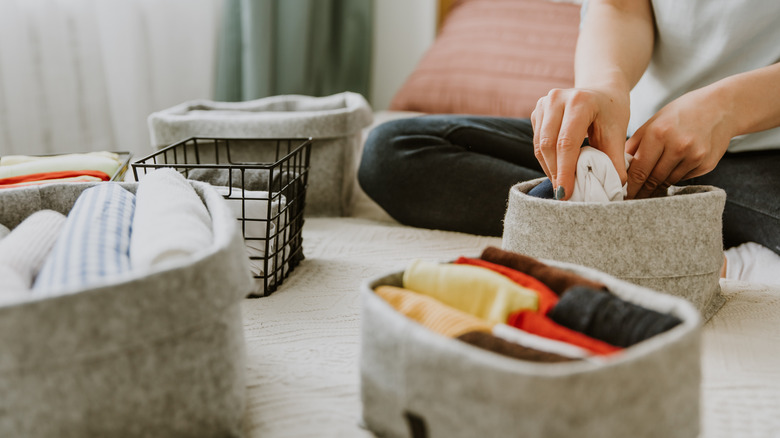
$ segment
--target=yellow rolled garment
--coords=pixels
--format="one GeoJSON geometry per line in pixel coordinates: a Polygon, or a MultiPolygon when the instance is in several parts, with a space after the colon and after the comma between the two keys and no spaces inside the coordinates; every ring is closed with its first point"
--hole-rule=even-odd
{"type": "Polygon", "coordinates": [[[448,337],[455,338],[469,332],[477,331],[490,333],[495,324],[448,306],[430,297],[406,289],[390,286],[381,286],[375,289],[375,293],[387,302],[400,313],[416,321],[430,330],[448,337]]]}
{"type": "Polygon", "coordinates": [[[509,314],[518,310],[524,309],[536,311],[538,307],[538,296],[533,290],[520,286],[504,276],[488,269],[476,266],[455,264],[441,264],[417,259],[412,262],[403,275],[403,287],[410,290],[430,296],[449,306],[494,323],[505,323],[509,314]]]}
{"type": "Polygon", "coordinates": [[[0,165],[0,178],[6,178],[24,175],[63,171],[94,170],[106,173],[109,177],[113,176],[120,166],[120,162],[112,157],[101,154],[68,154],[48,157],[36,157],[30,161],[23,156],[15,156],[3,157],[6,163],[11,162],[16,164],[6,164],[0,165]]]}

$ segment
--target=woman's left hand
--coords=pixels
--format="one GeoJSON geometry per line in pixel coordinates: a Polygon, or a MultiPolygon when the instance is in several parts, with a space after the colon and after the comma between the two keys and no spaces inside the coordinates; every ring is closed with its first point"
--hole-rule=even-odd
{"type": "Polygon", "coordinates": [[[728,110],[730,104],[718,94],[718,88],[710,86],[687,93],[666,105],[636,131],[626,143],[625,150],[634,157],[627,173],[627,198],[644,198],[655,195],[681,180],[703,175],[713,170],[726,151],[734,132],[734,122],[728,110]]]}

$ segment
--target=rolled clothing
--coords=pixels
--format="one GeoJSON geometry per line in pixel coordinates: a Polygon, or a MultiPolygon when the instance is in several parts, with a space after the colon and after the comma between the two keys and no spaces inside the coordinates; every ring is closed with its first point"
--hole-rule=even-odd
{"type": "Polygon", "coordinates": [[[456,337],[469,332],[479,331],[487,333],[491,333],[493,324],[482,319],[448,306],[433,298],[405,289],[392,286],[380,286],[375,289],[375,293],[403,315],[419,323],[430,330],[448,337],[456,337]]]}
{"type": "Polygon", "coordinates": [[[1,277],[0,290],[3,294],[10,292],[29,292],[35,279],[55,244],[61,233],[66,217],[60,213],[50,210],[40,210],[29,216],[4,238],[0,242],[0,268],[3,272],[1,277]]]}
{"type": "Polygon", "coordinates": [[[489,333],[478,331],[473,331],[464,334],[457,337],[457,339],[479,348],[512,358],[526,361],[550,363],[567,362],[578,360],[573,358],[563,356],[553,353],[541,351],[511,342],[504,340],[489,333]]]}
{"type": "Polygon", "coordinates": [[[534,277],[507,267],[478,259],[473,259],[461,257],[454,262],[457,264],[465,264],[482,267],[498,273],[505,276],[519,285],[534,291],[538,297],[538,307],[537,311],[545,315],[559,300],[558,296],[543,283],[534,277]]]}
{"type": "Polygon", "coordinates": [[[113,176],[120,167],[120,162],[113,158],[101,155],[87,154],[69,154],[47,157],[41,157],[37,159],[18,162],[14,164],[0,166],[0,178],[7,178],[25,175],[50,172],[94,170],[113,176]]]}
{"type": "Polygon", "coordinates": [[[130,259],[134,270],[144,270],[160,266],[178,263],[209,247],[213,240],[210,214],[201,199],[183,176],[171,168],[162,168],[149,173],[142,178],[138,184],[136,193],[137,202],[130,245],[130,259]]]}
{"type": "Polygon", "coordinates": [[[568,290],[558,303],[551,311],[549,315],[552,320],[561,325],[616,346],[629,347],[635,344],[669,330],[680,324],[681,320],[675,316],[648,309],[623,300],[613,294],[600,290],[596,290],[581,286],[577,286],[568,290]]]}
{"type": "Polygon", "coordinates": [[[547,178],[533,188],[528,192],[528,195],[531,196],[543,199],[554,199],[555,195],[553,186],[549,178],[547,178]]]}
{"type": "Polygon", "coordinates": [[[269,246],[274,245],[276,240],[280,243],[287,239],[277,235],[287,231],[287,219],[286,198],[281,194],[264,191],[255,191],[238,188],[232,188],[225,186],[213,186],[218,193],[223,196],[234,215],[241,223],[240,225],[245,239],[255,239],[264,240],[269,236],[269,246]]]}
{"type": "MultiPolygon", "coordinates": [[[[604,202],[621,201],[625,198],[627,191],[626,185],[622,184],[618,173],[611,159],[603,152],[590,146],[584,146],[580,150],[575,172],[575,182],[572,194],[568,201],[575,202],[604,202]]],[[[630,155],[625,154],[625,164],[627,168],[630,163],[630,155]]]]}
{"type": "Polygon", "coordinates": [[[563,326],[555,322],[548,317],[531,311],[519,311],[510,315],[507,322],[508,325],[533,334],[547,338],[563,342],[580,347],[594,354],[601,355],[608,355],[621,351],[622,348],[594,338],[582,333],[563,326]]]}
{"type": "Polygon", "coordinates": [[[69,213],[63,227],[62,232],[46,260],[33,286],[33,293],[46,296],[76,291],[84,288],[106,283],[130,273],[131,267],[129,254],[130,240],[136,197],[116,183],[107,182],[98,184],[83,191],[69,213]]]}
{"type": "Polygon", "coordinates": [[[497,337],[523,346],[537,350],[556,354],[562,356],[571,358],[582,359],[593,357],[593,353],[581,347],[564,342],[536,335],[505,324],[496,324],[493,328],[492,334],[497,337]]]}
{"type": "Polygon", "coordinates": [[[413,261],[403,274],[403,288],[427,295],[449,306],[494,323],[504,323],[509,314],[521,309],[537,311],[538,307],[538,295],[533,291],[519,285],[502,275],[484,268],[475,266],[450,264],[441,264],[417,259],[413,261]]]}
{"type": "Polygon", "coordinates": [[[489,262],[505,266],[532,276],[541,281],[557,294],[562,297],[569,288],[576,285],[580,285],[595,289],[607,289],[604,285],[598,282],[590,280],[574,273],[558,268],[547,265],[533,258],[521,254],[503,250],[495,247],[487,247],[482,253],[480,258],[489,262]]]}

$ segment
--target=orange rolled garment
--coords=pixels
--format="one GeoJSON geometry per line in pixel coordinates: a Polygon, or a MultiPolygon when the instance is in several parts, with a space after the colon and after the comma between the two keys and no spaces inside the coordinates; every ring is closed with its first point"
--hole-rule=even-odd
{"type": "Polygon", "coordinates": [[[448,337],[454,338],[466,333],[476,331],[491,333],[494,324],[477,317],[448,306],[431,297],[405,289],[392,286],[380,286],[375,289],[375,293],[387,302],[400,313],[411,319],[416,321],[430,330],[448,337]]]}
{"type": "Polygon", "coordinates": [[[534,277],[511,268],[493,263],[484,260],[461,257],[456,260],[455,264],[466,264],[486,268],[503,275],[521,286],[532,290],[538,294],[538,311],[543,314],[547,314],[555,305],[559,300],[558,296],[548,287],[539,280],[534,277]]]}

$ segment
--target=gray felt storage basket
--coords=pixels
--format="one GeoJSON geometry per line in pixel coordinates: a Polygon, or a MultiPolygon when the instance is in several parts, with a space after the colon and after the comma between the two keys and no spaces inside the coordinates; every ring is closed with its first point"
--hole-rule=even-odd
{"type": "MultiPolygon", "coordinates": [[[[242,436],[245,399],[245,348],[240,302],[252,285],[243,243],[234,218],[220,196],[206,184],[192,183],[212,216],[214,242],[211,247],[187,263],[118,278],[111,284],[43,299],[32,295],[28,300],[0,308],[0,437],[190,437],[213,437],[242,436]]],[[[67,214],[82,191],[95,184],[71,183],[0,191],[0,222],[12,228],[38,209],[51,209],[67,214]]],[[[130,183],[121,185],[134,193],[137,185],[130,183]]]]}
{"type": "MultiPolygon", "coordinates": [[[[243,138],[291,138],[312,137],[314,141],[311,154],[311,165],[306,212],[307,216],[337,216],[346,215],[355,179],[354,171],[361,139],[361,130],[371,123],[373,115],[370,107],[364,98],[356,93],[346,92],[325,97],[315,97],[291,95],[277,96],[242,102],[217,102],[205,100],[190,101],[150,115],[148,121],[153,147],[159,149],[190,137],[243,138]]],[[[257,161],[263,158],[249,156],[235,158],[240,161],[257,161]]]]}
{"type": "Polygon", "coordinates": [[[668,438],[697,437],[700,429],[700,358],[701,316],[687,301],[628,283],[594,270],[564,263],[544,261],[603,283],[615,294],[633,303],[677,316],[684,322],[677,327],[606,358],[604,364],[585,361],[552,364],[528,362],[505,357],[435,333],[399,313],[373,292],[373,288],[383,285],[401,286],[402,272],[363,282],[361,292],[362,303],[361,388],[364,423],[379,436],[429,438],[522,436],[528,438],[642,438],[649,437],[668,438]]]}
{"type": "Polygon", "coordinates": [[[505,220],[502,245],[504,249],[533,257],[557,260],[592,267],[630,282],[687,299],[708,319],[725,303],[718,284],[723,261],[722,216],[726,195],[723,190],[710,186],[670,187],[667,197],[604,203],[561,202],[527,195],[543,178],[517,184],[511,188],[505,220]]]}

